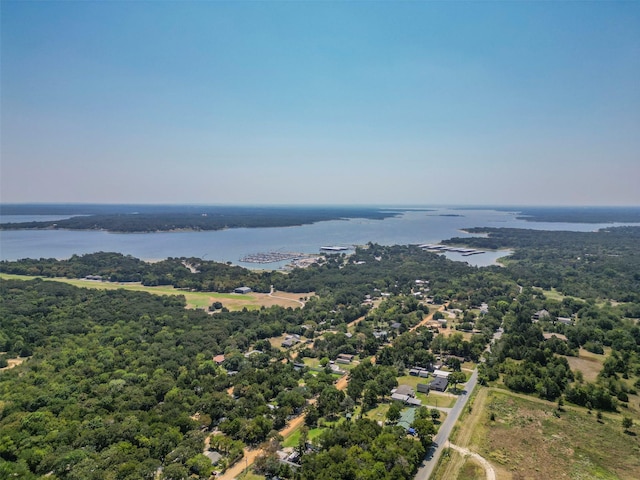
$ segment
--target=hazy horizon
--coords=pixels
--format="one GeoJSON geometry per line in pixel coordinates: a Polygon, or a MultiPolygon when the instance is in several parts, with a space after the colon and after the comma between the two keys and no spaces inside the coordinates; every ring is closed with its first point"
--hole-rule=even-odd
{"type": "Polygon", "coordinates": [[[2,1],[0,203],[199,205],[526,206],[636,206],[640,198],[640,2],[38,2],[2,1]]]}

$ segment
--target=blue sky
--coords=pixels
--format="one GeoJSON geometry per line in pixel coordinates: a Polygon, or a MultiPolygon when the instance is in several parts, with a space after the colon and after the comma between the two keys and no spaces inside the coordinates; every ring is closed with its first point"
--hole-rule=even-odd
{"type": "Polygon", "coordinates": [[[202,203],[211,204],[437,204],[640,205],[640,2],[70,2],[1,2],[1,202],[202,203]]]}

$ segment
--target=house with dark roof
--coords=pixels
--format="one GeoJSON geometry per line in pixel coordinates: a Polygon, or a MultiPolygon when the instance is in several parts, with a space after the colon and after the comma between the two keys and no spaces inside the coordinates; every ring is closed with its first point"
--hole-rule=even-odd
{"type": "Polygon", "coordinates": [[[532,316],[532,321],[535,322],[542,320],[548,320],[550,316],[550,314],[546,309],[542,309],[542,310],[535,312],[532,316]]]}
{"type": "Polygon", "coordinates": [[[448,385],[448,379],[446,378],[440,377],[436,377],[431,383],[430,381],[429,388],[432,390],[443,392],[445,391],[448,385]]]}
{"type": "Polygon", "coordinates": [[[289,348],[296,344],[301,342],[301,336],[297,334],[290,334],[286,335],[285,339],[281,344],[281,346],[285,348],[289,348]]]}
{"type": "Polygon", "coordinates": [[[349,363],[353,360],[354,356],[355,355],[342,353],[337,356],[337,361],[340,362],[340,360],[346,361],[346,363],[349,363]]]}
{"type": "Polygon", "coordinates": [[[414,398],[415,394],[414,390],[411,386],[407,385],[400,385],[391,392],[393,393],[401,395],[407,395],[414,398]]]}

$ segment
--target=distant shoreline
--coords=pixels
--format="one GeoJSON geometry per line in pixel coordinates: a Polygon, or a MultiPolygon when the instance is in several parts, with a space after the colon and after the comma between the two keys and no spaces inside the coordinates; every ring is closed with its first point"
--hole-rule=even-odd
{"type": "MultiPolygon", "coordinates": [[[[335,221],[359,218],[373,220],[381,220],[402,215],[402,210],[392,210],[370,207],[192,207],[171,206],[147,207],[137,212],[137,206],[115,207],[106,206],[92,206],[87,210],[79,210],[72,206],[66,213],[72,216],[68,218],[52,220],[13,222],[0,223],[0,230],[60,230],[83,231],[104,231],[112,233],[163,233],[186,232],[217,231],[238,228],[254,228],[287,227],[306,225],[324,221],[335,221]]],[[[39,209],[33,205],[23,206],[13,205],[1,209],[4,218],[14,215],[45,215],[52,212],[45,205],[39,209]]],[[[57,216],[66,212],[55,209],[57,216]]]]}

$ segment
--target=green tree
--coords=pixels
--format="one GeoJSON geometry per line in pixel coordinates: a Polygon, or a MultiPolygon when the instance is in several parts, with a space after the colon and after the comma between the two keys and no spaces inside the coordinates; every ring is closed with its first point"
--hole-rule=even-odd
{"type": "Polygon", "coordinates": [[[306,450],[309,434],[309,430],[308,426],[304,425],[303,425],[300,430],[300,434],[297,447],[297,451],[299,455],[303,455],[306,450]]]}
{"type": "Polygon", "coordinates": [[[317,406],[318,410],[322,416],[331,417],[335,415],[340,411],[341,405],[344,399],[345,395],[343,391],[337,390],[334,386],[330,386],[323,389],[318,398],[317,406]]]}
{"type": "Polygon", "coordinates": [[[441,412],[436,408],[434,408],[430,410],[430,415],[434,423],[440,418],[441,414],[441,412]]]}
{"type": "Polygon", "coordinates": [[[162,480],[185,480],[189,478],[189,472],[187,468],[183,465],[179,463],[172,463],[164,468],[161,476],[162,480]]]}
{"type": "Polygon", "coordinates": [[[210,459],[202,454],[197,454],[197,455],[187,460],[186,465],[190,470],[192,472],[197,475],[199,479],[208,479],[213,471],[213,467],[210,459]]]}
{"type": "Polygon", "coordinates": [[[449,381],[453,384],[454,390],[457,389],[457,385],[460,383],[464,383],[466,380],[466,375],[462,372],[453,372],[448,376],[449,381]]]}
{"type": "Polygon", "coordinates": [[[632,418],[628,416],[624,416],[622,419],[622,426],[625,432],[627,432],[632,428],[633,424],[633,420],[632,418]]]}
{"type": "Polygon", "coordinates": [[[412,424],[412,428],[414,428],[419,439],[422,445],[425,449],[431,446],[433,442],[433,436],[436,432],[435,428],[432,421],[425,418],[420,418],[415,420],[412,424]]]}
{"type": "Polygon", "coordinates": [[[386,416],[387,420],[391,423],[395,423],[400,419],[401,415],[402,405],[398,402],[392,402],[387,412],[386,416]]]}

